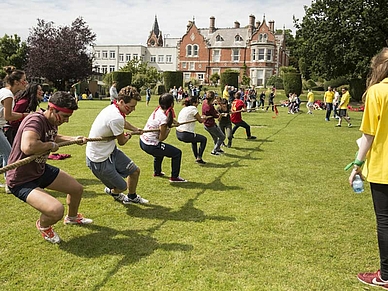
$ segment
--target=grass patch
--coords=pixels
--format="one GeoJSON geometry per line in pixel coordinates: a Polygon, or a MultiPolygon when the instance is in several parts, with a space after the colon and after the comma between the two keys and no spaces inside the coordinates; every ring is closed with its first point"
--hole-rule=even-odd
{"type": "MultiPolygon", "coordinates": [[[[343,171],[344,166],[354,158],[362,113],[349,112],[354,128],[334,128],[335,120],[324,122],[324,111],[315,111],[313,115],[302,114],[288,115],[286,108],[279,108],[279,117],[272,118],[273,114],[260,111],[244,114],[243,118],[252,126],[252,133],[259,139],[247,141],[242,127],[236,132],[233,147],[221,156],[210,156],[212,140],[201,124],[196,125],[197,132],[208,137],[208,146],[203,157],[207,164],[203,166],[195,164],[190,145],[177,141],[174,129],[166,141],[183,150],[181,177],[188,179],[189,183],[171,185],[166,178],[153,178],[152,158],[140,149],[138,136],[134,136],[122,149],[142,169],[137,193],[150,200],[150,206],[120,205],[103,192],[103,186],[92,174],[85,164],[85,148],[76,145],[62,148],[57,152],[72,154],[70,159],[49,162],[76,177],[86,187],[79,211],[94,220],[95,224],[83,227],[68,226],[58,223],[55,228],[64,241],[58,246],[45,242],[36,231],[34,224],[38,216],[37,211],[10,195],[2,195],[3,218],[0,223],[0,290],[361,290],[364,286],[355,278],[359,271],[374,271],[379,267],[374,217],[368,184],[363,195],[355,195],[347,183],[348,173],[343,171]]],[[[109,101],[80,101],[80,109],[75,112],[69,123],[60,127],[60,134],[87,136],[94,118],[109,101]]],[[[127,120],[142,127],[157,104],[157,98],[153,97],[149,108],[141,101],[127,120]]],[[[164,160],[163,169],[167,174],[171,171],[169,158],[164,160]]],[[[50,192],[64,204],[65,194],[50,192]]],[[[182,107],[176,104],[176,111],[182,107]]]]}

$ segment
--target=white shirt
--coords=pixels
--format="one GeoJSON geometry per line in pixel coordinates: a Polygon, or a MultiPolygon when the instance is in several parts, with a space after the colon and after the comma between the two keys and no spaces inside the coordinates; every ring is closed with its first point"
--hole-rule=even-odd
{"type": "Polygon", "coordinates": [[[0,89],[0,128],[2,128],[6,123],[7,122],[4,117],[4,106],[2,102],[6,99],[8,98],[12,98],[12,109],[14,106],[14,96],[12,92],[12,91],[7,88],[4,88],[0,89]]]}
{"type": "MultiPolygon", "coordinates": [[[[157,129],[159,129],[161,125],[163,125],[167,124],[167,116],[166,116],[164,111],[160,108],[159,108],[151,114],[144,128],[144,130],[157,129]]],[[[159,140],[159,136],[160,132],[158,131],[154,131],[156,132],[152,132],[142,133],[144,134],[140,136],[140,138],[145,144],[150,145],[156,145],[160,142],[159,140]]]]}
{"type": "Polygon", "coordinates": [[[110,96],[110,100],[112,101],[116,99],[117,99],[118,95],[117,88],[115,86],[111,86],[109,92],[110,96]]]}
{"type": "MultiPolygon", "coordinates": [[[[117,136],[124,132],[125,119],[123,117],[120,113],[118,108],[113,104],[103,109],[98,115],[94,121],[91,128],[89,135],[90,138],[100,137],[104,137],[117,136]]],[[[86,148],[86,156],[93,162],[102,162],[109,158],[110,154],[112,153],[116,146],[115,140],[108,141],[88,142],[86,148]]]]}
{"type": "MultiPolygon", "coordinates": [[[[196,120],[195,116],[198,112],[197,108],[194,106],[188,106],[183,108],[182,109],[178,116],[178,122],[180,123],[188,121],[196,120]]],[[[184,124],[177,127],[176,130],[180,132],[189,132],[194,133],[195,126],[196,122],[192,122],[190,123],[184,124]]]]}

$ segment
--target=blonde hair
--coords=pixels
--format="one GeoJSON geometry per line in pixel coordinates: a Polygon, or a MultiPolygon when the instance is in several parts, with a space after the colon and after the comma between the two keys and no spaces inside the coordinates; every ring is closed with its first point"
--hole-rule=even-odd
{"type": "Polygon", "coordinates": [[[367,88],[362,98],[365,103],[365,101],[366,93],[370,87],[380,82],[385,78],[388,77],[388,48],[383,48],[379,53],[372,58],[370,66],[370,71],[367,80],[366,84],[367,88]]]}

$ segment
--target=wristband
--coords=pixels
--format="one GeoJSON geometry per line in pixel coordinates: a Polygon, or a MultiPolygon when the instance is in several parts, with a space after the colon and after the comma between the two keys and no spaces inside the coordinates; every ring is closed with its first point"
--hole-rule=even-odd
{"type": "Polygon", "coordinates": [[[364,164],[364,161],[361,161],[356,158],[354,162],[353,161],[354,165],[356,165],[360,167],[364,164]]]}

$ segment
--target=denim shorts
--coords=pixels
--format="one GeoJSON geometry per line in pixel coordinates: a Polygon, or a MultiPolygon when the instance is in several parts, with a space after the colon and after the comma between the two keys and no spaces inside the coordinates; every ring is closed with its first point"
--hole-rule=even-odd
{"type": "Polygon", "coordinates": [[[9,189],[12,193],[15,196],[21,200],[25,202],[29,194],[35,189],[39,187],[43,189],[50,185],[57,177],[60,171],[60,169],[55,167],[48,164],[46,164],[44,173],[40,177],[36,179],[14,187],[13,188],[9,187],[9,189]]]}
{"type": "Polygon", "coordinates": [[[92,162],[90,159],[86,158],[87,165],[92,171],[95,176],[107,187],[111,189],[115,188],[120,189],[127,189],[127,182],[123,179],[134,173],[138,168],[136,164],[119,149],[115,148],[115,149],[112,153],[108,159],[102,162],[92,162]]]}

